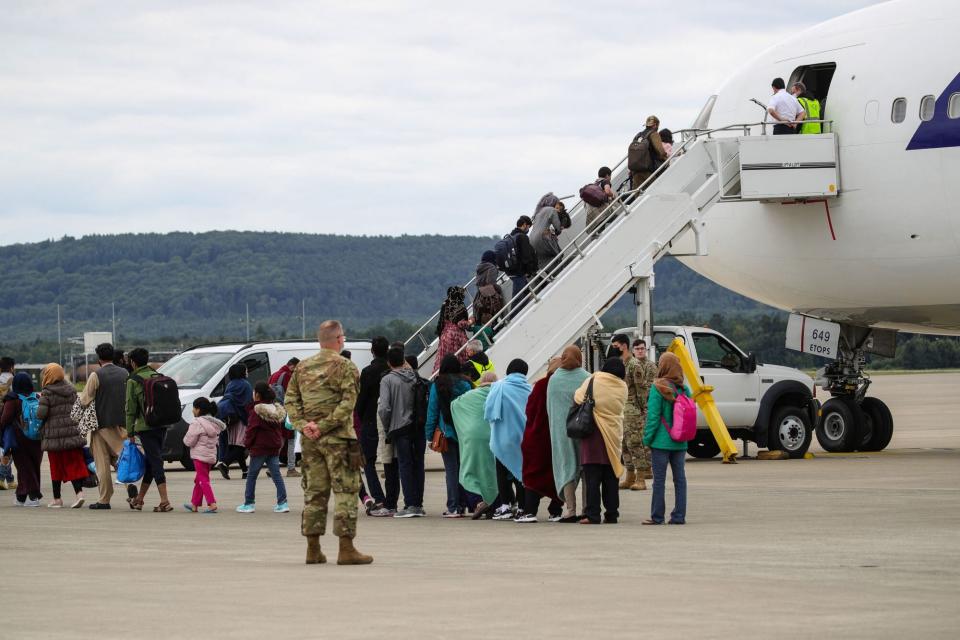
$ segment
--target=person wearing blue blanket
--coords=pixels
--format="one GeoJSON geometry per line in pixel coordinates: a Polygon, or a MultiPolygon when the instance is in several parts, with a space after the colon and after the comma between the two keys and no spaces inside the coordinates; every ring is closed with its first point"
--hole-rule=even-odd
{"type": "Polygon", "coordinates": [[[526,362],[516,358],[508,365],[506,378],[492,385],[484,406],[484,416],[491,426],[490,447],[497,461],[497,480],[499,497],[502,504],[494,514],[494,519],[504,520],[522,517],[520,506],[515,510],[512,505],[522,505],[526,503],[522,482],[522,455],[521,448],[526,422],[526,407],[532,388],[526,377],[528,366],[526,362]]]}

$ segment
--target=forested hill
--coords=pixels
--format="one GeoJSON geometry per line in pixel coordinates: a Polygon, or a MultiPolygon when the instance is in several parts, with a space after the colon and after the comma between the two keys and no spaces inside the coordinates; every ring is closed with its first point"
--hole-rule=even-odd
{"type": "MultiPolygon", "coordinates": [[[[325,317],[341,318],[354,331],[396,319],[419,323],[435,312],[448,286],[469,280],[482,252],[495,244],[492,238],[456,236],[369,237],[225,231],[204,233],[136,234],[76,238],[0,247],[0,343],[56,339],[56,305],[61,304],[64,337],[79,335],[84,331],[111,329],[111,302],[116,304],[119,335],[140,338],[240,338],[245,336],[246,304],[250,309],[252,333],[271,337],[300,336],[301,299],[305,301],[308,333],[325,317]]],[[[654,305],[658,314],[696,314],[761,311],[767,308],[715,285],[669,258],[658,264],[654,305]]]]}

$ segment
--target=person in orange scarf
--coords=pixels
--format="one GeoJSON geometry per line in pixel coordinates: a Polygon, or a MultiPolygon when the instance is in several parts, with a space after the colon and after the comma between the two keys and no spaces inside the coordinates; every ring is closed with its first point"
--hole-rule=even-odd
{"type": "Polygon", "coordinates": [[[593,414],[597,429],[581,442],[581,464],[586,493],[584,511],[584,517],[579,524],[600,524],[601,499],[605,510],[604,523],[615,524],[619,517],[619,499],[618,478],[624,472],[621,461],[623,428],[623,412],[627,397],[627,386],[624,380],[626,373],[624,364],[620,358],[614,357],[606,360],[600,372],[596,372],[582,384],[575,394],[574,399],[577,404],[585,403],[588,386],[593,383],[592,393],[595,403],[593,414]]]}

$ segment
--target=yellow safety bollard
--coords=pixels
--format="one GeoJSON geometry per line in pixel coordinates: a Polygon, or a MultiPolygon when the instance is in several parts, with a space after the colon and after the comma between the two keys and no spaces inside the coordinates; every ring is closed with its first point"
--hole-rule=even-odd
{"type": "Polygon", "coordinates": [[[668,350],[676,355],[679,359],[687,382],[692,392],[692,397],[704,415],[712,433],[721,450],[724,463],[736,463],[738,450],[728,431],[712,396],[713,386],[702,384],[697,367],[685,345],[682,339],[678,337],[671,344],[668,350]]]}

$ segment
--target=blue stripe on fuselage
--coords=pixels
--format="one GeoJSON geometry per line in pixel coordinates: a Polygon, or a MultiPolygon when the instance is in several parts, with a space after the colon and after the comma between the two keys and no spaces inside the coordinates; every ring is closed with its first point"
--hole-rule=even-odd
{"type": "Polygon", "coordinates": [[[958,74],[936,101],[934,118],[926,122],[922,122],[907,146],[906,150],[934,149],[960,146],[960,119],[949,119],[948,114],[948,103],[951,95],[960,91],[960,74],[958,74]]]}

